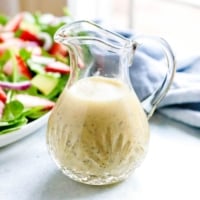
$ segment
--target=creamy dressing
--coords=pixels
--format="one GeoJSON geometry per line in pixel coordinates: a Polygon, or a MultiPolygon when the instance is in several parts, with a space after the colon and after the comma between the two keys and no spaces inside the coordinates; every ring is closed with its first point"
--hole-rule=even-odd
{"type": "Polygon", "coordinates": [[[124,83],[115,79],[102,77],[89,77],[78,81],[72,86],[63,92],[49,119],[47,135],[47,142],[50,152],[57,164],[63,171],[66,175],[75,180],[86,183],[99,185],[104,184],[108,184],[120,181],[126,178],[141,162],[145,154],[149,139],[149,130],[147,118],[134,92],[127,87],[124,83]]]}

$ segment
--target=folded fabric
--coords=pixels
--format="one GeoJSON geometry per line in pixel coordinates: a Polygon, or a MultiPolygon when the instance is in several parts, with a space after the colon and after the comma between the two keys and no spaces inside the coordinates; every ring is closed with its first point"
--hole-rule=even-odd
{"type": "MultiPolygon", "coordinates": [[[[195,127],[200,128],[200,55],[198,55],[179,60],[176,60],[176,72],[171,86],[169,90],[166,95],[159,104],[156,109],[156,111],[172,119],[186,124],[195,127]]],[[[134,56],[132,65],[129,68],[130,79],[133,87],[138,97],[141,102],[151,95],[154,92],[162,85],[167,72],[167,67],[163,67],[163,60],[164,56],[159,47],[155,45],[147,45],[138,45],[134,56]]],[[[133,40],[137,35],[131,31],[132,32],[125,32],[117,30],[117,32],[125,37],[133,40]]],[[[104,60],[106,62],[116,62],[115,58],[105,55],[104,60]]]]}
{"type": "Polygon", "coordinates": [[[169,117],[195,127],[200,127],[200,56],[197,56],[189,58],[188,59],[177,62],[177,71],[174,79],[173,84],[165,98],[161,101],[159,106],[158,108],[159,112],[169,117]]]}
{"type": "MultiPolygon", "coordinates": [[[[172,84],[168,92],[164,98],[158,106],[156,111],[168,117],[177,121],[182,122],[191,126],[198,127],[200,128],[200,54],[199,56],[195,56],[182,60],[177,60],[177,68],[175,76],[172,84]]],[[[156,53],[154,47],[149,47],[138,49],[135,54],[132,66],[130,68],[130,75],[131,81],[136,93],[141,101],[150,95],[153,91],[157,89],[162,82],[166,72],[160,64],[160,55],[158,51],[156,53]]]]}

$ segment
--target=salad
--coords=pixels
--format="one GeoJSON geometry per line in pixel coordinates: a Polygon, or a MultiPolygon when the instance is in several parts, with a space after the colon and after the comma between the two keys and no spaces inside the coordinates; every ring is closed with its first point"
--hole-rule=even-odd
{"type": "Polygon", "coordinates": [[[43,15],[37,13],[35,14],[24,12],[18,14],[10,19],[6,16],[0,16],[0,135],[13,131],[39,118],[49,111],[53,108],[58,97],[65,86],[68,80],[70,72],[69,61],[69,56],[66,47],[53,41],[53,37],[56,30],[63,25],[69,22],[70,20],[68,16],[60,17],[59,18],[49,14],[43,15]]]}

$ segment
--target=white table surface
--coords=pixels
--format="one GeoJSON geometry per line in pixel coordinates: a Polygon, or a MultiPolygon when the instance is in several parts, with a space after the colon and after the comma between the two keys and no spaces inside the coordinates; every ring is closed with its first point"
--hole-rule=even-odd
{"type": "Polygon", "coordinates": [[[13,144],[0,148],[0,200],[68,200],[122,200],[200,200],[200,129],[195,129],[172,121],[162,116],[157,114],[150,120],[151,136],[149,150],[148,154],[145,160],[132,176],[122,183],[111,186],[90,186],[75,182],[69,179],[60,172],[48,154],[45,142],[45,127],[21,140],[13,144]]]}

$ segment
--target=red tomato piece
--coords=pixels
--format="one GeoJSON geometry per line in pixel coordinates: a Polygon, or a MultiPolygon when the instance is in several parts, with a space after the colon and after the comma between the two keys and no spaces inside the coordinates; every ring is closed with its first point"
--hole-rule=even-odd
{"type": "Polygon", "coordinates": [[[54,42],[50,50],[49,51],[50,54],[54,55],[58,55],[67,56],[68,54],[68,52],[65,46],[61,44],[54,42]]]}
{"type": "Polygon", "coordinates": [[[33,78],[32,77],[31,73],[27,65],[22,58],[18,55],[15,56],[17,61],[19,72],[23,75],[29,79],[33,78]]]}
{"type": "Polygon", "coordinates": [[[30,41],[35,42],[39,45],[42,46],[43,45],[43,41],[38,38],[37,35],[36,35],[33,33],[27,30],[22,30],[21,34],[20,34],[19,38],[25,41],[30,41]]]}
{"type": "Polygon", "coordinates": [[[57,61],[55,62],[49,63],[49,64],[45,66],[45,71],[48,72],[54,72],[62,74],[66,74],[70,73],[70,67],[67,65],[61,62],[57,61]]]}
{"type": "Polygon", "coordinates": [[[0,101],[4,103],[6,102],[7,98],[7,96],[4,90],[0,87],[0,101]]]}

